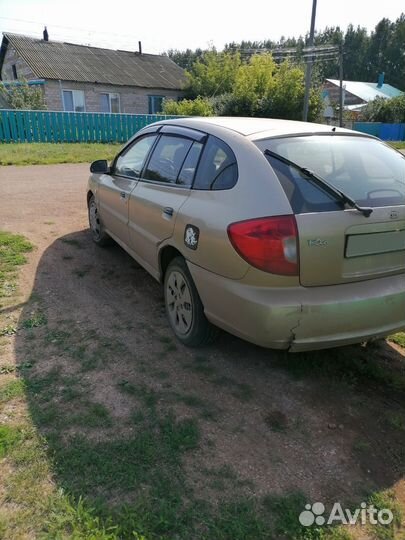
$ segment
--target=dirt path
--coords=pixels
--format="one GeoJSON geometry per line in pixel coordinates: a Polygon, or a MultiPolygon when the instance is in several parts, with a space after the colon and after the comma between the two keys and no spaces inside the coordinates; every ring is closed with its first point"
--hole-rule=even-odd
{"type": "MultiPolygon", "coordinates": [[[[358,503],[373,491],[398,486],[405,473],[405,411],[404,388],[395,383],[404,376],[405,364],[403,350],[384,344],[368,348],[355,347],[294,356],[263,350],[224,334],[216,345],[196,352],[185,348],[174,341],[165,320],[161,290],[158,284],[124,252],[117,245],[103,250],[94,246],[87,231],[85,196],[88,166],[79,164],[29,167],[3,167],[0,171],[0,229],[25,235],[36,247],[22,273],[23,300],[34,293],[48,321],[35,341],[37,363],[34,368],[36,373],[53,371],[78,377],[93,401],[104,406],[113,420],[113,432],[124,437],[130,430],[129,421],[133,412],[133,397],[121,388],[141,387],[152,392],[159,410],[173,409],[179,418],[198,417],[202,435],[200,447],[185,458],[188,477],[201,496],[214,500],[228,491],[227,483],[220,488],[211,480],[213,472],[229,470],[239,479],[238,490],[251,495],[284,494],[300,490],[312,501],[358,503]]],[[[20,364],[30,357],[32,345],[20,331],[14,339],[14,361],[20,364]]],[[[85,428],[70,427],[63,436],[78,432],[98,440],[111,436],[111,429],[86,432],[85,428]]],[[[26,320],[33,308],[21,306],[11,315],[26,320]]],[[[46,436],[47,426],[37,425],[46,436]]]]}

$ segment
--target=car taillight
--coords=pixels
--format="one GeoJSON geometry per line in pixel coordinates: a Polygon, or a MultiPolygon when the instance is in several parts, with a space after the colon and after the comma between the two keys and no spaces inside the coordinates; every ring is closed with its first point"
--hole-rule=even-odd
{"type": "Polygon", "coordinates": [[[292,276],[299,274],[298,246],[298,232],[295,217],[290,215],[288,216],[266,217],[234,223],[228,226],[228,235],[233,246],[240,256],[253,266],[261,270],[275,274],[292,276]]]}

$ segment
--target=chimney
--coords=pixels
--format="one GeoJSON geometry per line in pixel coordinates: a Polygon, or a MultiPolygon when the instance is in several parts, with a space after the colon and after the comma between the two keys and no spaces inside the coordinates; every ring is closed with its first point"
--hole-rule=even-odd
{"type": "Polygon", "coordinates": [[[45,41],[49,41],[49,37],[46,25],[43,32],[43,40],[45,41]]]}
{"type": "Polygon", "coordinates": [[[382,88],[383,84],[384,84],[384,80],[385,74],[383,71],[382,73],[380,73],[378,77],[378,81],[377,88],[382,88]]]}
{"type": "Polygon", "coordinates": [[[142,54],[142,45],[141,41],[138,41],[139,53],[140,54],[142,54]]]}

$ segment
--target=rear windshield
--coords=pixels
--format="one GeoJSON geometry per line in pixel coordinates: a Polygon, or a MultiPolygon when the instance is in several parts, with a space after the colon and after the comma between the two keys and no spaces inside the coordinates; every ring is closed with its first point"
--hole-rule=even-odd
{"type": "MultiPolygon", "coordinates": [[[[260,140],[254,143],[263,151],[267,149],[284,157],[298,165],[309,169],[352,198],[360,205],[374,207],[400,205],[405,205],[405,157],[379,141],[359,136],[327,135],[312,135],[287,138],[260,140]]],[[[315,211],[329,211],[342,208],[342,204],[313,183],[308,181],[308,176],[302,174],[298,170],[279,161],[273,157],[267,157],[276,173],[292,205],[294,212],[299,213],[315,211]]]]}

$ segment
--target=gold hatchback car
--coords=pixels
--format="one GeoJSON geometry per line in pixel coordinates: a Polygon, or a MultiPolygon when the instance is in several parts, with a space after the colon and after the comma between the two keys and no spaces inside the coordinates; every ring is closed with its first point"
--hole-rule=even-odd
{"type": "Polygon", "coordinates": [[[377,139],[353,131],[322,125],[281,120],[219,117],[177,119],[155,123],[138,132],[124,147],[109,166],[105,159],[92,163],[87,196],[90,226],[95,243],[102,245],[111,237],[164,286],[165,305],[170,326],[179,340],[188,346],[201,346],[214,339],[218,327],[261,346],[292,351],[311,350],[361,342],[388,335],[405,328],[405,160],[402,155],[377,139]]]}

